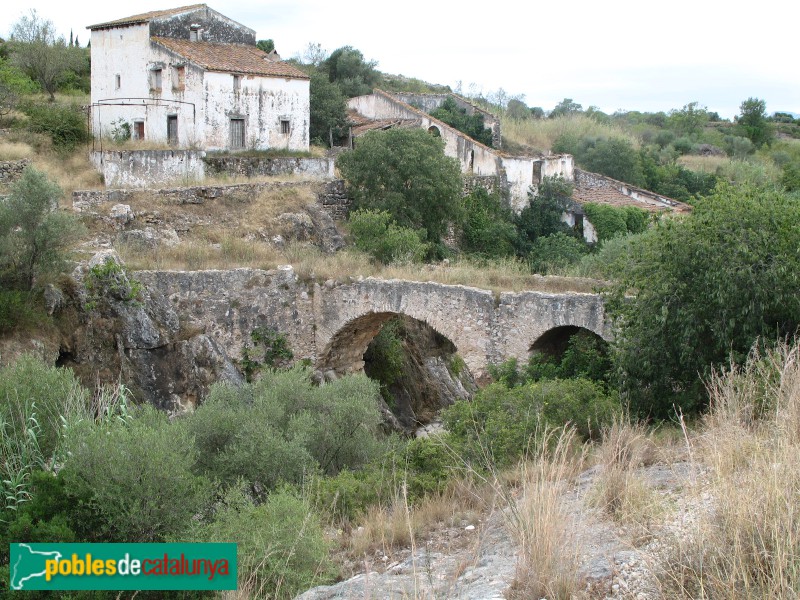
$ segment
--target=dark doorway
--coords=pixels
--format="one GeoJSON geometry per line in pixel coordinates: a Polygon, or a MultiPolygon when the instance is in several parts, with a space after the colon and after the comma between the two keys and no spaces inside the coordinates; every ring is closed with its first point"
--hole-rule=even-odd
{"type": "Polygon", "coordinates": [[[168,143],[171,145],[178,145],[178,119],[177,115],[171,115],[167,117],[167,123],[168,143]]]}

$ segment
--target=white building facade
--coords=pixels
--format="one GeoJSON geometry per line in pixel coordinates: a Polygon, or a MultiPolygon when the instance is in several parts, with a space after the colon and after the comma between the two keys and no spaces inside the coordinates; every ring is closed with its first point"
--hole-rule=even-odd
{"type": "Polygon", "coordinates": [[[254,31],[201,4],[168,10],[152,12],[91,26],[91,116],[93,133],[96,138],[108,138],[128,129],[133,138],[184,148],[231,151],[276,149],[307,152],[309,145],[309,78],[304,72],[283,61],[274,53],[268,54],[257,48],[254,31]]]}

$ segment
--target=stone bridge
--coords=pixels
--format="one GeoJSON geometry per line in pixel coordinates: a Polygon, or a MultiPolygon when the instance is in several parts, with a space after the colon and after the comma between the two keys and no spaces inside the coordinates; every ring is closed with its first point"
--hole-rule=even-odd
{"type": "Polygon", "coordinates": [[[286,335],[297,359],[308,359],[322,372],[335,371],[338,375],[363,369],[363,354],[384,323],[395,315],[404,315],[425,323],[452,342],[474,376],[479,379],[486,377],[488,365],[513,357],[525,361],[533,348],[556,344],[561,334],[586,329],[608,340],[611,334],[600,295],[578,293],[508,292],[497,294],[486,290],[457,285],[367,278],[343,283],[331,280],[322,283],[302,280],[289,266],[273,271],[239,269],[226,271],[170,272],[140,272],[136,275],[149,287],[164,294],[181,317],[183,327],[189,332],[203,329],[236,360],[254,328],[260,326],[274,327],[286,335]]]}

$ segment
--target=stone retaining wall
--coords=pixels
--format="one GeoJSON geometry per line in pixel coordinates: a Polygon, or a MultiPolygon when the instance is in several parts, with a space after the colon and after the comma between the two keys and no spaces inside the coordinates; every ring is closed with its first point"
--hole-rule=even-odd
{"type": "MultiPolygon", "coordinates": [[[[210,199],[226,197],[248,201],[264,191],[290,187],[301,187],[316,185],[318,201],[334,219],[346,218],[349,202],[345,196],[343,180],[336,180],[322,184],[315,184],[306,181],[288,182],[267,182],[229,185],[178,187],[148,190],[149,193],[162,197],[166,202],[176,204],[201,204],[210,199]]],[[[114,189],[110,190],[94,190],[74,191],[72,199],[73,211],[88,214],[108,214],[111,206],[121,203],[129,203],[142,190],[128,189],[114,189]]]]}
{"type": "Polygon", "coordinates": [[[30,159],[20,159],[22,160],[10,161],[0,161],[0,184],[8,184],[17,181],[21,176],[22,172],[30,163],[30,159]]]}
{"type": "Polygon", "coordinates": [[[207,176],[222,175],[251,177],[266,176],[290,175],[294,174],[317,179],[331,179],[335,177],[334,171],[335,161],[329,158],[275,158],[236,156],[208,156],[204,158],[207,176]]]}

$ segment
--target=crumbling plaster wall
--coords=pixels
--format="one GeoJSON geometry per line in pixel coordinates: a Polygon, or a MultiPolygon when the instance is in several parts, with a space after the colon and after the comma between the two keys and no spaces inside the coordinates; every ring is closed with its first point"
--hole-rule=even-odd
{"type": "Polygon", "coordinates": [[[257,41],[255,31],[207,7],[203,7],[187,12],[163,18],[157,18],[151,21],[149,27],[151,36],[185,39],[189,39],[190,32],[193,26],[199,26],[203,41],[255,45],[257,41]]]}

